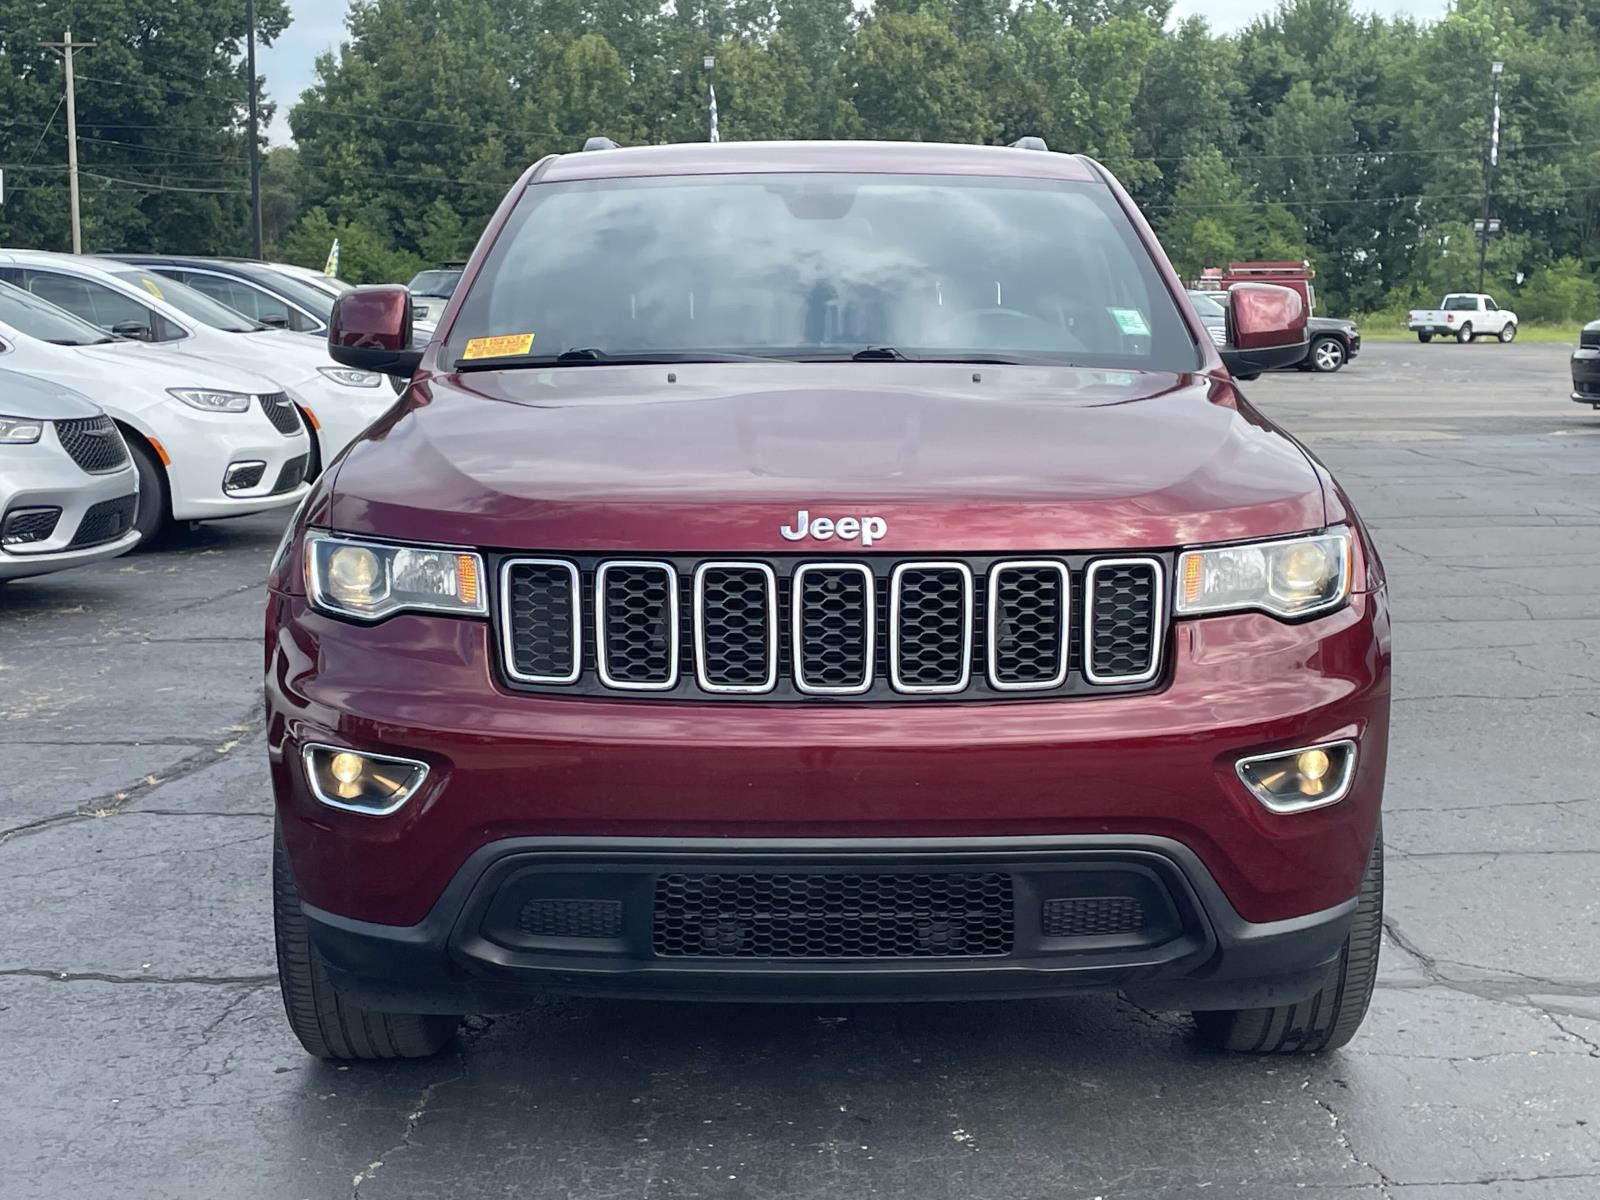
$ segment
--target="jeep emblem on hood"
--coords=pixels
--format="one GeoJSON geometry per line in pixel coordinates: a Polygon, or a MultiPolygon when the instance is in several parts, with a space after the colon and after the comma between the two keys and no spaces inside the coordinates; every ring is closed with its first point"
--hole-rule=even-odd
{"type": "Polygon", "coordinates": [[[818,540],[826,540],[836,537],[846,540],[859,539],[863,546],[869,546],[887,534],[887,523],[884,518],[873,516],[842,516],[837,518],[811,517],[808,510],[798,510],[793,526],[780,526],[780,532],[785,539],[792,541],[801,540],[809,536],[818,540]]]}

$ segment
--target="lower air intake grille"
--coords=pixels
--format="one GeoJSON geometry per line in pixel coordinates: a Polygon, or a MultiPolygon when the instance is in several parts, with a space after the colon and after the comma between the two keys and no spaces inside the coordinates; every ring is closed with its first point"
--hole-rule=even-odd
{"type": "Polygon", "coordinates": [[[298,413],[293,404],[284,393],[262,394],[259,399],[263,411],[276,429],[286,436],[291,436],[300,431],[302,426],[298,413]]]}
{"type": "Polygon", "coordinates": [[[283,465],[275,482],[271,494],[276,495],[294,490],[304,481],[308,464],[309,455],[301,455],[289,461],[283,465]]]}
{"type": "Polygon", "coordinates": [[[519,912],[518,927],[522,933],[536,937],[579,938],[617,938],[622,932],[622,902],[607,900],[560,899],[536,898],[528,901],[519,912]]]}
{"type": "Polygon", "coordinates": [[[1157,613],[1160,607],[1160,564],[1153,559],[1103,560],[1090,565],[1087,578],[1090,646],[1085,674],[1094,682],[1131,682],[1151,677],[1155,672],[1157,644],[1157,613]]]}
{"type": "Polygon", "coordinates": [[[86,548],[114,540],[124,535],[131,529],[137,505],[137,496],[131,495],[94,504],[86,512],[67,548],[72,549],[86,548]]]}
{"type": "Polygon", "coordinates": [[[18,546],[49,539],[53,534],[62,512],[60,507],[38,507],[12,510],[0,525],[0,546],[18,546]]]}
{"type": "Polygon", "coordinates": [[[55,431],[63,448],[76,464],[86,472],[94,474],[108,473],[123,468],[129,460],[125,444],[113,421],[104,415],[90,418],[61,420],[54,421],[55,431]]]}
{"type": "Polygon", "coordinates": [[[1145,924],[1144,904],[1138,899],[1133,897],[1083,897],[1046,900],[1043,906],[1042,921],[1044,934],[1048,937],[1086,937],[1128,934],[1143,931],[1145,924]]]}
{"type": "Polygon", "coordinates": [[[884,959],[930,957],[953,958],[999,956],[1011,952],[1014,936],[1012,879],[1001,873],[939,874],[722,873],[659,875],[655,889],[653,946],[657,956],[765,959],[884,959]]]}

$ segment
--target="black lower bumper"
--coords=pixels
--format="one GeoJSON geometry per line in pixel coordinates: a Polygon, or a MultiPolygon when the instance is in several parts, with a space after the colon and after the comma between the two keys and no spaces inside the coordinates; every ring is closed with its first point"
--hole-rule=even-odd
{"type": "Polygon", "coordinates": [[[387,1011],[469,1013],[515,1011],[543,993],[747,1001],[892,1001],[1044,996],[1088,990],[1121,990],[1152,1006],[1195,1009],[1257,1007],[1305,998],[1321,986],[1345,939],[1356,901],[1290,920],[1259,924],[1242,920],[1196,856],[1180,843],[1157,837],[1092,836],[1067,838],[750,841],[670,839],[512,839],[486,846],[465,864],[424,922],[402,927],[355,921],[306,906],[312,938],[335,986],[369,1007],[387,1011]]]}
{"type": "Polygon", "coordinates": [[[1574,402],[1600,406],[1600,348],[1582,346],[1571,357],[1571,373],[1573,386],[1571,398],[1574,402]]]}

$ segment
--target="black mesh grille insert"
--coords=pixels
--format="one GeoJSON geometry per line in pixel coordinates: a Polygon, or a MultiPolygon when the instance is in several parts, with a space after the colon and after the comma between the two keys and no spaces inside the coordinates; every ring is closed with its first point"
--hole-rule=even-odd
{"type": "Polygon", "coordinates": [[[257,487],[263,478],[266,467],[264,463],[256,462],[234,469],[230,469],[225,478],[224,490],[230,492],[244,491],[257,487]]]}
{"type": "Polygon", "coordinates": [[[106,473],[120,469],[130,460],[125,445],[113,421],[105,415],[82,419],[58,420],[54,422],[56,434],[63,448],[78,466],[88,473],[106,473]]]}
{"type": "Polygon", "coordinates": [[[291,436],[301,429],[301,423],[297,410],[284,393],[263,394],[259,397],[262,410],[277,430],[287,436],[291,436]]]}
{"type": "Polygon", "coordinates": [[[774,684],[776,643],[774,579],[768,570],[759,566],[737,564],[707,566],[698,575],[697,633],[700,650],[699,667],[704,685],[712,689],[763,690],[774,684]]]}
{"type": "Polygon", "coordinates": [[[34,507],[14,510],[7,514],[0,528],[0,545],[22,545],[46,540],[52,536],[62,512],[59,507],[34,507]]]}
{"type": "Polygon", "coordinates": [[[991,574],[991,675],[997,686],[1017,688],[1054,686],[1064,676],[1067,664],[1066,628],[1069,598],[1067,576],[1063,567],[1055,564],[997,565],[991,574]]]}
{"type": "Polygon", "coordinates": [[[1001,873],[833,874],[783,873],[662,874],[656,882],[653,943],[657,956],[781,959],[834,959],[998,956],[1011,952],[1014,934],[1012,879],[1001,873]]]}
{"type": "Polygon", "coordinates": [[[1145,911],[1142,901],[1134,897],[1113,896],[1052,899],[1044,902],[1042,917],[1043,931],[1046,937],[1079,937],[1106,936],[1141,932],[1145,926],[1145,911]]]}
{"type": "Polygon", "coordinates": [[[133,495],[96,503],[87,510],[69,544],[69,549],[85,548],[111,541],[121,537],[131,529],[137,505],[137,497],[133,495]]]}
{"type": "Polygon", "coordinates": [[[604,564],[597,578],[601,630],[600,647],[602,673],[612,685],[668,687],[675,679],[677,668],[677,646],[675,577],[672,569],[663,565],[620,562],[604,564]]]}
{"type": "Polygon", "coordinates": [[[272,489],[272,494],[276,495],[294,490],[304,481],[308,464],[309,455],[301,455],[285,463],[281,469],[272,489]]]}
{"type": "Polygon", "coordinates": [[[911,566],[899,570],[894,595],[894,635],[891,639],[895,687],[906,690],[961,690],[967,683],[970,659],[970,576],[963,567],[948,565],[911,566]]]}
{"type": "Polygon", "coordinates": [[[613,900],[562,899],[537,898],[527,901],[518,915],[518,929],[525,934],[538,937],[579,938],[616,938],[622,933],[622,903],[613,900]]]}
{"type": "Polygon", "coordinates": [[[846,691],[866,688],[871,680],[875,582],[867,570],[851,566],[806,566],[796,575],[795,600],[796,673],[801,687],[815,691],[846,691]]]}
{"type": "Polygon", "coordinates": [[[509,618],[508,649],[509,665],[515,677],[550,682],[569,682],[577,677],[580,628],[577,610],[577,571],[563,562],[521,562],[512,564],[506,572],[506,610],[509,618]]]}
{"type": "Polygon", "coordinates": [[[1158,597],[1158,567],[1153,562],[1099,563],[1090,567],[1090,622],[1088,664],[1091,679],[1110,680],[1146,675],[1153,668],[1157,642],[1155,620],[1158,597]]]}

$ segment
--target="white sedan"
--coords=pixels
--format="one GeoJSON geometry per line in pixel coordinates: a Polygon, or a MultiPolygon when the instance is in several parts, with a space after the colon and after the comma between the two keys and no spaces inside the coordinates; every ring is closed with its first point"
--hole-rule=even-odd
{"type": "Polygon", "coordinates": [[[324,344],[297,333],[266,328],[190,288],[153,271],[108,260],[48,252],[0,250],[0,280],[14,284],[116,336],[137,339],[164,354],[187,359],[199,358],[263,375],[294,402],[315,434],[308,478],[313,477],[396,401],[395,393],[382,376],[334,364],[324,344]]]}
{"type": "Polygon", "coordinates": [[[135,527],[147,543],[169,521],[193,521],[242,515],[296,504],[310,488],[305,479],[312,445],[295,409],[268,379],[195,358],[179,358],[134,341],[119,340],[19,289],[0,282],[0,366],[79,391],[101,406],[122,430],[139,476],[139,499],[135,527]]]}

